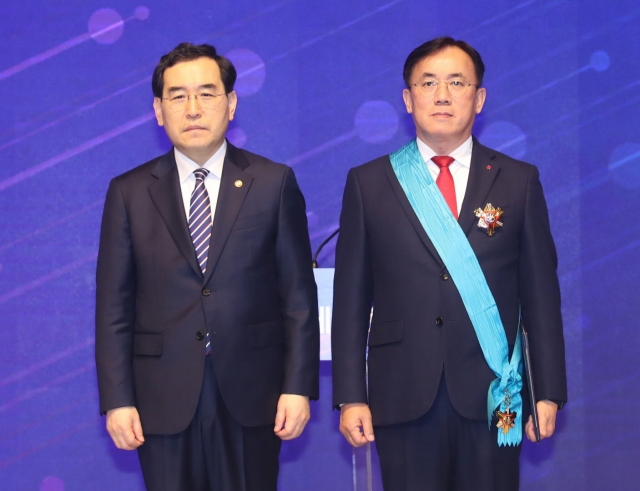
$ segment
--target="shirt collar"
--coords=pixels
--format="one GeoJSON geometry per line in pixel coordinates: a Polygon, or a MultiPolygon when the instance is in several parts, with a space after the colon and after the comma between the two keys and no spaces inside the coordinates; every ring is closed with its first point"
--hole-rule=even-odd
{"type": "MultiPolygon", "coordinates": [[[[470,168],[473,143],[471,134],[468,139],[464,141],[461,145],[451,152],[449,156],[453,157],[455,161],[465,167],[470,168]]],[[[417,146],[425,162],[429,163],[432,157],[437,155],[435,151],[433,150],[419,138],[417,138],[417,146]]]]}
{"type": "MultiPolygon", "coordinates": [[[[193,171],[201,167],[197,163],[190,159],[176,148],[174,146],[174,153],[178,170],[180,182],[183,183],[193,175],[193,171]]],[[[205,163],[202,167],[203,167],[210,171],[210,175],[211,175],[219,180],[221,177],[224,160],[227,148],[226,138],[220,147],[205,163]]]]}

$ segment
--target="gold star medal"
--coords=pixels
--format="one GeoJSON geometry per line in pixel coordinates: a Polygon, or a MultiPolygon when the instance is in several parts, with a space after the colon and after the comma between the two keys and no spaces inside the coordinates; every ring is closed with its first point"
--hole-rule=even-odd
{"type": "Polygon", "coordinates": [[[515,428],[515,421],[517,414],[516,412],[511,412],[509,407],[507,407],[504,413],[498,410],[495,413],[498,419],[496,426],[502,429],[503,434],[507,434],[511,428],[515,428]]]}
{"type": "Polygon", "coordinates": [[[504,224],[498,220],[503,214],[503,210],[500,208],[494,208],[491,203],[487,203],[484,209],[478,208],[474,211],[475,215],[479,218],[478,227],[487,229],[487,235],[490,237],[494,235],[496,227],[500,227],[504,224]]]}

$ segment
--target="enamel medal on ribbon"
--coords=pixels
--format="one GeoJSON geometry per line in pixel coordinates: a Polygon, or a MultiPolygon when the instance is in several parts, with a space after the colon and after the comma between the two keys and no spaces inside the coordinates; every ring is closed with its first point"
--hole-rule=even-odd
{"type": "Polygon", "coordinates": [[[491,203],[487,203],[484,209],[478,208],[474,211],[475,215],[479,218],[478,227],[486,229],[489,237],[493,236],[495,233],[495,228],[504,225],[498,220],[503,214],[503,210],[500,208],[494,208],[491,203]]]}
{"type": "Polygon", "coordinates": [[[505,395],[505,400],[504,400],[506,407],[504,412],[499,411],[501,410],[496,410],[495,414],[498,419],[496,426],[502,429],[503,434],[507,434],[511,428],[515,428],[515,421],[517,416],[516,412],[510,412],[511,399],[508,390],[505,395]]]}

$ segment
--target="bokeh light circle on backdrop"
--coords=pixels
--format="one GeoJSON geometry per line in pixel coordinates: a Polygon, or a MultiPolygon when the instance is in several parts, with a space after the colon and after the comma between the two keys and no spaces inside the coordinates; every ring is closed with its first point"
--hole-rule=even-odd
{"type": "Polygon", "coordinates": [[[640,143],[625,143],[616,147],[611,154],[609,159],[608,170],[612,180],[625,189],[636,189],[640,187],[640,143]]]}
{"type": "Polygon", "coordinates": [[[498,121],[486,127],[479,137],[480,142],[486,146],[506,154],[517,159],[521,159],[525,156],[527,149],[527,140],[526,136],[518,126],[508,121],[498,121]]]}
{"type": "Polygon", "coordinates": [[[592,54],[590,58],[590,67],[596,71],[601,72],[605,71],[609,68],[610,62],[610,58],[607,52],[600,50],[602,51],[597,51],[592,54]]]}
{"type": "Polygon", "coordinates": [[[118,12],[112,9],[105,8],[95,11],[91,16],[88,23],[88,32],[92,39],[101,44],[110,44],[114,43],[122,36],[124,29],[124,21],[118,12]]]}
{"type": "Polygon", "coordinates": [[[368,143],[376,144],[388,141],[394,137],[399,127],[399,117],[394,107],[386,101],[380,100],[364,102],[357,111],[354,120],[355,129],[361,139],[368,143]]]}
{"type": "Polygon", "coordinates": [[[44,478],[40,486],[40,491],[64,491],[65,487],[64,482],[60,478],[53,476],[49,476],[44,478]]]}
{"type": "Polygon", "coordinates": [[[247,141],[247,135],[243,129],[239,127],[233,127],[228,130],[226,136],[230,143],[239,148],[243,148],[247,141]]]}
{"type": "Polygon", "coordinates": [[[237,79],[234,89],[239,96],[247,96],[255,94],[261,89],[266,77],[266,66],[261,57],[256,53],[247,49],[239,48],[229,52],[224,56],[232,62],[236,69],[237,75],[237,79]]]}
{"type": "Polygon", "coordinates": [[[134,15],[138,20],[146,20],[149,16],[150,11],[148,7],[142,5],[135,8],[134,15]]]}

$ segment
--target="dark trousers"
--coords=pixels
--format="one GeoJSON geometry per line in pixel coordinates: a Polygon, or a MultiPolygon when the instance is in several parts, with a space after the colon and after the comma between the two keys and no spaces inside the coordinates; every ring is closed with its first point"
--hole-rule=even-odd
{"type": "Polygon", "coordinates": [[[279,467],[278,458],[282,441],[273,433],[273,425],[254,427],[244,427],[234,420],[224,404],[217,384],[211,356],[207,356],[202,390],[196,412],[190,424],[183,432],[173,435],[145,435],[145,442],[138,450],[144,481],[148,491],[276,491],[279,467]]]}
{"type": "Polygon", "coordinates": [[[497,441],[497,429],[493,420],[490,432],[486,421],[471,420],[463,417],[454,409],[449,398],[443,373],[435,402],[428,412],[418,420],[392,425],[376,426],[374,430],[381,468],[384,491],[517,491],[519,487],[519,460],[521,445],[499,447],[497,441]]]}

